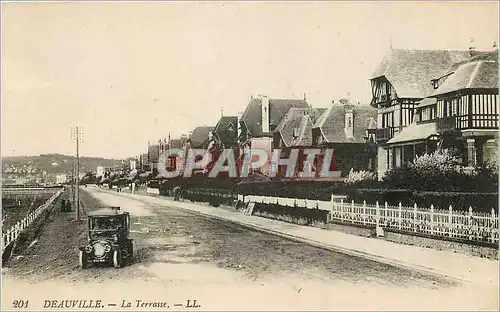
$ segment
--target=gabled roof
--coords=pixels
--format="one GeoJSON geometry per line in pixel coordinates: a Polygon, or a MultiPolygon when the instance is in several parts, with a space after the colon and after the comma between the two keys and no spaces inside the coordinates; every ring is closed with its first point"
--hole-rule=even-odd
{"type": "Polygon", "coordinates": [[[182,144],[183,145],[182,139],[170,139],[169,142],[169,148],[182,148],[182,144]]]}
{"type": "Polygon", "coordinates": [[[229,146],[238,142],[238,116],[222,116],[219,120],[214,129],[213,134],[222,142],[224,146],[229,146]]]}
{"type": "Polygon", "coordinates": [[[364,143],[365,132],[369,127],[373,127],[373,123],[377,117],[377,110],[369,105],[351,105],[353,110],[353,132],[354,138],[352,139],[347,137],[345,131],[345,121],[346,107],[343,105],[334,104],[324,112],[313,127],[313,129],[320,129],[325,138],[328,143],[364,143]]]}
{"type": "MultiPolygon", "coordinates": [[[[269,107],[270,125],[273,124],[278,125],[291,107],[299,108],[309,108],[310,106],[306,100],[298,99],[273,99],[269,98],[269,107]]],[[[252,98],[248,104],[244,112],[241,117],[241,121],[245,123],[252,136],[257,136],[262,134],[262,127],[261,123],[262,119],[262,98],[252,98]]]]}
{"type": "Polygon", "coordinates": [[[399,98],[424,98],[433,92],[432,79],[438,77],[454,64],[470,58],[470,51],[426,50],[416,50],[394,49],[385,57],[373,74],[371,79],[373,79],[385,76],[393,86],[399,98]]]}
{"type": "Polygon", "coordinates": [[[437,102],[436,98],[428,97],[420,101],[417,108],[427,107],[428,106],[435,105],[437,102]]]}
{"type": "Polygon", "coordinates": [[[312,140],[311,129],[315,122],[326,109],[324,108],[298,108],[292,107],[286,114],[276,128],[275,131],[279,133],[283,141],[286,146],[308,146],[312,144],[312,140]],[[294,130],[298,136],[295,140],[294,138],[294,130]]]}
{"type": "Polygon", "coordinates": [[[196,127],[192,132],[190,136],[191,146],[193,148],[206,148],[206,146],[208,142],[209,133],[214,130],[214,127],[204,126],[199,126],[201,127],[196,127]]]}
{"type": "Polygon", "coordinates": [[[491,89],[498,88],[498,53],[484,53],[473,58],[466,62],[461,62],[455,65],[450,69],[449,73],[451,73],[431,95],[435,96],[452,92],[465,89],[491,89]]]}

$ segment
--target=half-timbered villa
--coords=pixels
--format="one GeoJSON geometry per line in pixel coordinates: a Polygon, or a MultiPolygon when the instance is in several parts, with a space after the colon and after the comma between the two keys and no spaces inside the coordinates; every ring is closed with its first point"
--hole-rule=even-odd
{"type": "Polygon", "coordinates": [[[455,64],[440,76],[431,81],[435,89],[431,96],[423,100],[418,107],[416,116],[417,124],[428,124],[433,125],[437,139],[437,146],[441,148],[454,148],[460,151],[464,165],[470,167],[487,162],[496,162],[496,153],[498,146],[498,128],[499,100],[498,77],[498,49],[495,52],[472,54],[470,59],[455,64]]]}
{"type": "Polygon", "coordinates": [[[378,146],[377,160],[378,176],[382,178],[387,169],[400,165],[404,159],[411,159],[413,155],[434,149],[437,143],[432,140],[436,138],[434,134],[435,130],[433,125],[415,124],[413,116],[418,103],[435,91],[431,81],[444,73],[455,64],[470,59],[470,51],[420,50],[391,49],[389,53],[383,60],[370,79],[372,88],[372,97],[371,106],[377,109],[377,124],[376,139],[378,146]],[[411,129],[396,139],[392,139],[405,128],[411,125],[411,129]],[[405,137],[407,133],[420,133],[419,138],[405,137]],[[411,149],[406,147],[406,156],[402,156],[403,145],[412,145],[411,149]]]}

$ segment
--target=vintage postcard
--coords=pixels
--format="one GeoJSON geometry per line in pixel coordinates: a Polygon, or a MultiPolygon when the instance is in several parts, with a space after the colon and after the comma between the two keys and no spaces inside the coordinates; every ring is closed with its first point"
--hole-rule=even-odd
{"type": "Polygon", "coordinates": [[[2,301],[2,311],[173,311],[438,310],[499,311],[499,230],[498,181],[499,99],[498,76],[499,2],[331,1],[226,1],[44,2],[2,1],[1,49],[2,301]]]}

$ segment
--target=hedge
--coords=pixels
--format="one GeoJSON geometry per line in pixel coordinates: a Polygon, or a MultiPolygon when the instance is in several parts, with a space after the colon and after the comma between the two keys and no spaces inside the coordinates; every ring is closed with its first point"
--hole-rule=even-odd
{"type": "Polygon", "coordinates": [[[253,211],[253,215],[262,216],[264,217],[297,224],[310,225],[316,222],[326,223],[328,219],[329,212],[325,210],[315,209],[310,209],[299,207],[288,207],[282,206],[275,204],[271,204],[255,203],[253,211]]]}
{"type": "Polygon", "coordinates": [[[498,211],[498,193],[452,192],[436,192],[424,191],[401,189],[397,190],[379,189],[353,189],[347,193],[348,201],[354,200],[357,203],[361,203],[365,200],[367,204],[374,204],[378,201],[382,206],[386,201],[389,205],[396,206],[401,202],[402,205],[407,207],[412,206],[416,203],[418,207],[427,208],[433,205],[435,209],[447,209],[451,205],[454,210],[468,211],[470,205],[474,211],[483,212],[491,212],[492,208],[498,211]]]}

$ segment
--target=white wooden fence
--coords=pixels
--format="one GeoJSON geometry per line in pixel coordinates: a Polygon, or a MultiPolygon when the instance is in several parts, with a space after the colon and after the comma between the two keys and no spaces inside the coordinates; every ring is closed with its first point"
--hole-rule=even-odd
{"type": "Polygon", "coordinates": [[[40,214],[56,200],[64,191],[64,189],[60,189],[43,204],[32,211],[21,220],[19,221],[8,230],[4,233],[2,233],[2,254],[6,248],[14,241],[18,238],[20,234],[34,222],[40,214]]]}
{"type": "Polygon", "coordinates": [[[238,195],[238,200],[244,202],[252,202],[270,204],[278,204],[284,206],[326,210],[330,212],[331,219],[355,224],[370,225],[382,228],[390,228],[402,230],[409,232],[422,233],[430,235],[460,238],[472,241],[488,241],[494,243],[499,243],[499,217],[492,208],[490,213],[476,212],[470,206],[468,212],[456,211],[450,205],[448,210],[434,209],[433,205],[429,208],[421,208],[416,205],[412,207],[403,207],[401,203],[397,206],[390,206],[386,203],[373,205],[363,204],[344,202],[345,197],[332,195],[331,200],[326,201],[247,195],[248,196],[238,195]]]}

